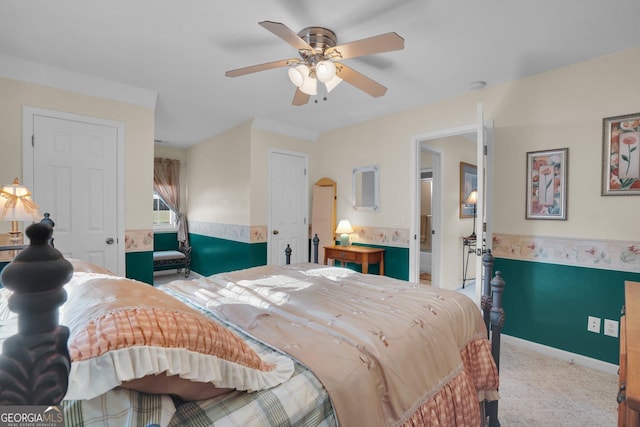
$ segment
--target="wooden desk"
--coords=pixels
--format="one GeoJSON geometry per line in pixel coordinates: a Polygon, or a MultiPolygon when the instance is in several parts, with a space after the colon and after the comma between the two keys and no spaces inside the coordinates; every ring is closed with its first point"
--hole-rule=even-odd
{"type": "Polygon", "coordinates": [[[625,281],[625,302],[624,313],[620,321],[620,356],[619,383],[620,389],[618,397],[619,406],[618,413],[618,426],[640,426],[640,282],[625,281]]]}
{"type": "Polygon", "coordinates": [[[351,262],[363,265],[362,266],[362,272],[367,275],[369,263],[380,263],[380,275],[384,275],[384,249],[361,246],[324,246],[324,264],[327,265],[328,259],[332,259],[340,261],[343,266],[345,262],[351,262]]]}

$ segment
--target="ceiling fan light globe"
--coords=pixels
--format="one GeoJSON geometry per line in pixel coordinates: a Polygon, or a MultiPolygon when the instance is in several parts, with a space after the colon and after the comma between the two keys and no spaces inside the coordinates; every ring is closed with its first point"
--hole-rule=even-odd
{"type": "Polygon", "coordinates": [[[343,81],[343,79],[342,79],[336,75],[334,75],[334,77],[325,83],[326,88],[328,93],[332,91],[339,83],[343,81]]]}
{"type": "Polygon", "coordinates": [[[309,74],[309,70],[307,66],[303,64],[288,69],[288,75],[290,80],[295,86],[300,87],[303,85],[305,79],[309,74]]]}
{"type": "Polygon", "coordinates": [[[336,74],[336,69],[335,65],[332,61],[328,60],[318,61],[315,68],[316,72],[316,78],[321,82],[325,83],[331,80],[336,74]]]}
{"type": "Polygon", "coordinates": [[[317,79],[313,77],[307,76],[304,80],[304,81],[301,87],[300,85],[300,90],[304,93],[311,96],[316,95],[317,95],[317,79]]]}

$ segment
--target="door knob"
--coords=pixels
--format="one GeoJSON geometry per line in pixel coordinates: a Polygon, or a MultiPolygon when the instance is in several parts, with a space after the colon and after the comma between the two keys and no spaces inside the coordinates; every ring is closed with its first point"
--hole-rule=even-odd
{"type": "Polygon", "coordinates": [[[114,243],[114,239],[110,237],[106,239],[106,244],[110,245],[114,243]]]}
{"type": "Polygon", "coordinates": [[[279,231],[277,230],[274,230],[273,229],[272,234],[276,235],[279,234],[279,231]]]}

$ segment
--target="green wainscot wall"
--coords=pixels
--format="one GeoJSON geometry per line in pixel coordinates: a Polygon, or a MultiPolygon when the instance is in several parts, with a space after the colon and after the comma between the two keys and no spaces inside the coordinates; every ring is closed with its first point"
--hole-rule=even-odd
{"type": "Polygon", "coordinates": [[[130,252],[125,254],[126,268],[126,277],[150,284],[153,284],[153,251],[146,251],[144,252],[130,252]]]}
{"type": "Polygon", "coordinates": [[[634,273],[570,266],[496,258],[493,271],[500,271],[506,284],[504,294],[505,325],[502,332],[508,335],[614,364],[619,364],[619,338],[604,335],[604,319],[619,321],[621,309],[624,304],[624,284],[625,280],[640,281],[640,273],[634,273]],[[589,315],[601,318],[600,334],[587,331],[587,321],[589,315]]]}
{"type": "MultiPolygon", "coordinates": [[[[253,267],[267,264],[267,243],[244,243],[199,235],[190,234],[190,241],[192,248],[192,270],[204,276],[229,271],[253,267]]],[[[385,275],[404,280],[408,280],[409,248],[401,248],[371,245],[366,245],[385,249],[385,275]]],[[[380,266],[371,264],[368,272],[377,274],[380,266]]],[[[347,267],[361,272],[361,265],[348,263],[347,267]]]]}
{"type": "Polygon", "coordinates": [[[178,250],[177,232],[162,232],[160,233],[154,233],[154,250],[178,250]]]}
{"type": "Polygon", "coordinates": [[[207,276],[222,272],[243,269],[267,264],[267,243],[255,243],[251,244],[194,234],[190,234],[190,243],[192,247],[192,253],[191,266],[192,270],[203,276],[207,276]]]}

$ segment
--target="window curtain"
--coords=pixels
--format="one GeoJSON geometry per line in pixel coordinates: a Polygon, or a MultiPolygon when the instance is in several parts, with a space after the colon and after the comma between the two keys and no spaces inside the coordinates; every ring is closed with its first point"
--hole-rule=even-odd
{"type": "Polygon", "coordinates": [[[180,210],[180,187],[179,183],[180,167],[180,161],[172,159],[154,158],[154,190],[175,214],[177,219],[177,239],[180,244],[188,245],[188,230],[186,217],[180,210]]]}

